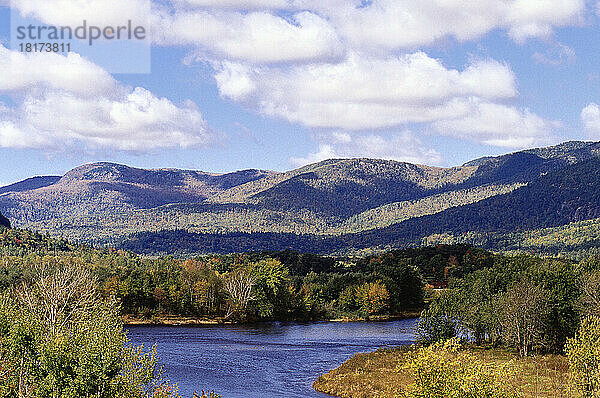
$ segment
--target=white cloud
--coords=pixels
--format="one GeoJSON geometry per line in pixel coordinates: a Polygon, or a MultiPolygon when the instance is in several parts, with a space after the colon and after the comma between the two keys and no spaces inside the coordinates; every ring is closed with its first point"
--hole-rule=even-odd
{"type": "Polygon", "coordinates": [[[304,158],[300,157],[292,157],[289,162],[295,167],[301,167],[310,164],[317,163],[324,160],[339,158],[341,158],[344,156],[337,155],[334,149],[331,145],[327,144],[320,144],[318,148],[317,152],[311,153],[304,158]]]}
{"type": "Polygon", "coordinates": [[[505,99],[514,97],[517,93],[514,75],[508,66],[489,60],[476,62],[461,71],[445,68],[440,61],[431,58],[421,52],[384,59],[370,58],[354,53],[344,62],[337,64],[315,64],[284,68],[255,68],[233,63],[223,63],[216,79],[223,96],[238,100],[244,100],[259,108],[262,112],[282,117],[311,126],[356,129],[387,127],[407,122],[434,120],[447,112],[454,113],[456,108],[455,99],[473,96],[489,99],[505,99]]]}
{"type": "Polygon", "coordinates": [[[145,151],[159,148],[190,147],[207,145],[214,141],[215,135],[208,127],[196,105],[190,102],[178,106],[165,98],[159,98],[144,88],[131,88],[121,85],[102,69],[78,56],[73,54],[66,57],[59,55],[46,56],[18,54],[0,46],[0,65],[6,73],[0,77],[0,94],[11,97],[16,105],[0,104],[0,146],[15,148],[36,148],[58,150],[68,147],[82,145],[88,149],[112,149],[128,151],[145,151]]]}
{"type": "Polygon", "coordinates": [[[586,132],[591,139],[600,139],[600,106],[595,103],[590,103],[582,110],[581,115],[581,119],[583,123],[586,132]]]}
{"type": "Polygon", "coordinates": [[[199,60],[216,59],[236,60],[253,63],[302,62],[331,61],[340,59],[344,54],[345,50],[335,31],[326,20],[310,12],[295,13],[290,20],[265,12],[235,13],[227,13],[211,11],[194,11],[190,12],[163,13],[155,20],[156,42],[162,45],[189,45],[195,48],[196,56],[199,60]]]}
{"type": "Polygon", "coordinates": [[[577,57],[574,49],[561,43],[557,43],[545,52],[536,52],[531,56],[537,63],[549,65],[554,66],[558,66],[564,64],[571,64],[575,62],[577,57]]]}
{"type": "Polygon", "coordinates": [[[34,53],[26,54],[8,49],[0,44],[0,92],[23,92],[47,90],[63,90],[73,93],[90,96],[105,95],[118,89],[118,84],[110,74],[98,66],[75,53],[69,53],[67,57],[53,53],[34,53]]]}
{"type": "Polygon", "coordinates": [[[424,147],[420,140],[410,132],[406,131],[401,133],[396,133],[386,136],[374,134],[336,132],[319,134],[316,138],[318,145],[318,152],[311,153],[303,158],[292,158],[291,163],[295,166],[301,166],[333,158],[372,158],[401,161],[413,163],[428,164],[428,165],[441,163],[441,157],[439,153],[432,149],[424,147]]]}
{"type": "Polygon", "coordinates": [[[362,1],[332,0],[301,0],[295,3],[311,8],[328,17],[339,32],[356,49],[384,50],[413,48],[432,44],[440,40],[450,37],[460,41],[475,40],[496,29],[505,29],[510,37],[519,42],[533,37],[537,38],[550,36],[554,28],[580,24],[586,7],[585,0],[485,0],[470,1],[458,0],[374,0],[364,7],[362,1]]]}
{"type": "Polygon", "coordinates": [[[475,140],[490,145],[512,148],[523,148],[554,143],[556,139],[552,132],[562,125],[558,122],[546,120],[526,110],[520,110],[509,106],[473,100],[469,105],[470,109],[466,114],[456,118],[441,120],[433,123],[433,127],[441,134],[459,138],[475,140]]]}
{"type": "Polygon", "coordinates": [[[460,41],[475,40],[494,30],[504,29],[513,40],[521,43],[530,38],[544,38],[550,36],[555,28],[581,24],[586,7],[585,0],[485,0],[472,1],[454,0],[372,0],[366,5],[360,0],[180,0],[175,3],[175,10],[164,14],[155,30],[162,33],[160,43],[193,45],[212,56],[217,55],[229,60],[244,60],[255,63],[310,61],[316,62],[337,57],[346,50],[381,55],[388,54],[392,51],[420,48],[450,38],[460,41]],[[283,15],[293,14],[290,21],[283,15]]]}
{"type": "Polygon", "coordinates": [[[14,0],[12,6],[28,16],[34,16],[51,24],[79,24],[84,19],[105,24],[131,19],[152,20],[156,42],[165,45],[192,45],[205,55],[252,62],[304,62],[335,58],[350,50],[380,54],[402,49],[413,49],[451,38],[461,41],[475,40],[494,30],[503,29],[516,41],[521,42],[530,38],[549,37],[555,28],[581,24],[586,7],[585,0],[479,0],[475,1],[453,0],[372,0],[365,5],[362,0],[177,0],[170,4],[154,2],[150,11],[149,2],[142,0],[14,0]]]}
{"type": "MultiPolygon", "coordinates": [[[[243,103],[261,113],[282,118],[311,127],[362,131],[374,129],[395,128],[413,123],[431,123],[440,134],[505,147],[518,147],[551,141],[556,124],[527,111],[503,104],[505,100],[514,98],[518,95],[514,74],[507,65],[491,60],[477,60],[462,70],[448,69],[439,61],[418,52],[413,54],[383,59],[352,53],[345,62],[337,64],[320,64],[281,68],[249,67],[233,63],[224,63],[216,77],[217,83],[223,96],[243,103]]],[[[324,145],[323,149],[327,154],[328,148],[324,145]]]]}
{"type": "Polygon", "coordinates": [[[586,7],[585,0],[479,0],[475,1],[453,0],[374,0],[367,2],[360,0],[180,0],[176,2],[179,7],[217,8],[235,10],[310,10],[328,18],[337,30],[351,45],[354,49],[390,49],[413,48],[431,44],[448,37],[461,41],[474,40],[496,29],[504,29],[513,40],[520,42],[532,38],[546,37],[552,34],[554,28],[581,24],[586,7]]]}
{"type": "Polygon", "coordinates": [[[386,104],[396,103],[411,104],[433,104],[459,96],[475,95],[487,98],[510,98],[516,95],[515,77],[508,66],[494,61],[480,61],[468,66],[463,72],[453,69],[448,69],[438,60],[431,58],[421,51],[397,57],[389,57],[385,59],[365,57],[353,52],[345,62],[337,64],[321,64],[295,68],[290,70],[272,70],[271,76],[277,80],[270,87],[271,91],[292,89],[302,100],[323,101],[331,100],[352,102],[386,104]]]}
{"type": "MultiPolygon", "coordinates": [[[[94,15],[95,21],[110,21],[137,14],[152,21],[154,44],[190,47],[191,58],[214,66],[216,83],[223,97],[240,103],[264,115],[276,117],[315,128],[354,131],[407,128],[411,123],[422,123],[441,134],[501,146],[514,147],[551,141],[558,124],[507,104],[518,97],[516,77],[508,65],[492,60],[476,60],[462,69],[451,69],[417,49],[447,40],[467,41],[476,40],[493,31],[501,30],[519,44],[531,38],[547,38],[557,28],[581,24],[586,7],[586,0],[402,0],[178,0],[154,3],[150,15],[143,0],[14,0],[13,7],[52,24],[80,23],[84,16],[94,15]]],[[[67,74],[46,81],[33,67],[25,78],[7,79],[0,76],[0,84],[18,86],[28,94],[19,107],[22,112],[46,101],[50,94],[42,91],[67,91],[63,98],[82,96],[99,118],[96,122],[112,135],[110,127],[118,124],[107,109],[114,107],[134,108],[130,97],[135,91],[120,85],[74,56],[65,65],[91,74],[87,79],[69,80],[67,74]],[[97,102],[84,96],[88,89],[100,91],[97,102]]],[[[178,121],[168,126],[181,135],[170,139],[182,146],[200,144],[209,133],[204,123],[195,132],[186,121],[201,120],[200,112],[193,107],[172,105],[170,115],[158,97],[148,101],[147,113],[161,109],[163,117],[178,121]]],[[[134,126],[153,137],[159,123],[149,115],[134,115],[140,124],[134,126]]],[[[41,122],[20,114],[21,123],[13,123],[12,135],[20,129],[40,129],[41,122]]],[[[340,152],[340,144],[323,143],[320,155],[340,152]]],[[[554,63],[556,58],[540,53],[533,56],[539,62],[554,63]]],[[[565,46],[558,54],[558,61],[573,59],[565,46]]],[[[136,145],[115,140],[116,148],[136,148],[136,145]]],[[[132,129],[134,124],[121,120],[122,130],[132,129]]],[[[95,134],[93,138],[77,138],[95,143],[102,141],[95,134]]],[[[139,137],[139,148],[147,147],[139,137]]]]}
{"type": "Polygon", "coordinates": [[[244,10],[254,10],[283,9],[292,8],[294,1],[292,0],[174,0],[178,7],[183,7],[200,8],[244,10]]]}
{"type": "Polygon", "coordinates": [[[129,20],[138,21],[148,21],[151,16],[151,0],[31,0],[10,0],[11,7],[17,10],[25,17],[34,18],[50,25],[59,25],[80,26],[85,19],[90,24],[101,26],[106,25],[121,25],[129,20]]]}

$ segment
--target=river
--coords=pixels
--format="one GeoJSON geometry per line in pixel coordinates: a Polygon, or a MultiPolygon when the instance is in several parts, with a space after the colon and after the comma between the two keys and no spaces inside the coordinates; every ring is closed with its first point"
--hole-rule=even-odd
{"type": "Polygon", "coordinates": [[[127,328],[133,344],[149,346],[157,344],[161,362],[164,366],[169,380],[178,384],[183,397],[190,398],[195,390],[213,389],[226,398],[327,397],[312,390],[312,382],[320,375],[338,366],[356,353],[371,351],[381,347],[397,346],[411,343],[414,339],[413,330],[415,320],[371,323],[343,323],[321,322],[308,324],[275,322],[253,325],[185,327],[141,326],[127,328]]]}

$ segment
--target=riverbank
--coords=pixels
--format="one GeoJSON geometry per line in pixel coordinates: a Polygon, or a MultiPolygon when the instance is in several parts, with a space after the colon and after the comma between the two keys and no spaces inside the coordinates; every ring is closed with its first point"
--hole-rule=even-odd
{"type": "Polygon", "coordinates": [[[213,325],[232,324],[232,322],[222,318],[199,318],[175,316],[155,316],[148,318],[140,318],[127,315],[122,318],[125,326],[183,326],[206,325],[213,325]]]}
{"type": "MultiPolygon", "coordinates": [[[[198,318],[166,315],[162,316],[154,316],[147,318],[135,317],[130,315],[126,315],[122,318],[125,326],[183,326],[206,325],[224,325],[236,323],[224,318],[198,318]]],[[[420,311],[415,310],[411,311],[406,311],[399,314],[391,315],[384,315],[372,316],[368,318],[348,317],[343,317],[332,319],[325,319],[319,321],[330,322],[387,322],[408,319],[417,319],[420,315],[420,311]]]]}
{"type": "MultiPolygon", "coordinates": [[[[405,369],[400,369],[411,347],[403,347],[395,349],[383,349],[370,353],[361,353],[354,356],[339,367],[318,378],[313,385],[316,391],[343,398],[385,398],[397,396],[398,392],[410,385],[413,381],[412,375],[405,369]]],[[[550,398],[571,396],[567,390],[568,372],[568,364],[566,358],[561,356],[539,356],[534,358],[520,359],[513,353],[503,350],[475,348],[471,350],[480,359],[491,364],[504,364],[512,361],[517,370],[515,377],[505,382],[514,387],[514,391],[522,391],[524,397],[550,398]]]]}

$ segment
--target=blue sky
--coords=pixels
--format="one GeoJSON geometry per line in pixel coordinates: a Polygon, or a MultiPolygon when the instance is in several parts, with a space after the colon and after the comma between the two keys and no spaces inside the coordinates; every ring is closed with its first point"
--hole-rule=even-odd
{"type": "MultiPolygon", "coordinates": [[[[43,58],[14,53],[9,46],[11,12],[19,12],[48,23],[62,24],[89,14],[89,10],[70,8],[68,0],[50,0],[64,15],[51,12],[35,0],[14,0],[12,10],[0,0],[0,69],[0,109],[0,185],[35,175],[62,174],[80,164],[104,160],[149,168],[175,167],[221,172],[250,168],[285,170],[329,157],[375,157],[445,166],[459,165],[474,158],[570,140],[600,140],[600,52],[597,4],[578,0],[482,0],[482,7],[468,7],[462,2],[432,1],[430,5],[420,7],[418,1],[397,2],[381,0],[360,5],[342,1],[232,0],[183,0],[153,4],[149,19],[155,36],[152,40],[151,74],[112,74],[84,56],[43,58]],[[398,23],[396,16],[411,15],[411,25],[398,23]],[[18,55],[19,68],[8,68],[18,55]],[[511,9],[501,9],[500,3],[513,3],[511,9]],[[35,71],[45,68],[49,71],[42,77],[35,71]],[[123,117],[113,116],[116,108],[123,117]]],[[[110,21],[112,8],[107,1],[105,18],[110,21]]],[[[97,0],[98,11],[106,0],[97,0]]]]}

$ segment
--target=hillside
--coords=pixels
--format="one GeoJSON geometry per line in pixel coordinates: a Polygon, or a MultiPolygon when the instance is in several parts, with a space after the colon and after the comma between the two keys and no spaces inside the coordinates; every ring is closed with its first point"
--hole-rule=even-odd
{"type": "Polygon", "coordinates": [[[49,186],[59,181],[61,177],[59,176],[37,176],[12,184],[5,186],[0,188],[0,194],[11,192],[20,192],[33,190],[49,186]]]}
{"type": "Polygon", "coordinates": [[[476,237],[479,245],[483,239],[491,250],[501,246],[502,239],[481,238],[493,234],[497,237],[556,227],[600,218],[600,143],[569,142],[554,147],[533,149],[500,156],[477,159],[459,167],[441,168],[399,162],[370,159],[332,159],[283,173],[253,170],[224,174],[169,169],[147,170],[109,163],[97,163],[78,167],[50,184],[28,180],[0,189],[0,209],[19,227],[30,228],[80,241],[121,246],[148,253],[177,251],[183,253],[214,252],[222,253],[251,250],[290,248],[321,253],[342,252],[403,247],[452,236],[454,241],[463,241],[465,236],[476,237]]]}

